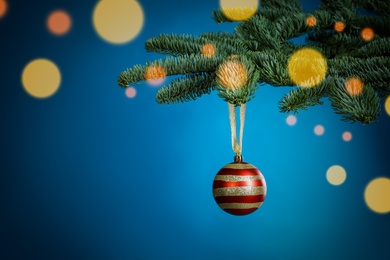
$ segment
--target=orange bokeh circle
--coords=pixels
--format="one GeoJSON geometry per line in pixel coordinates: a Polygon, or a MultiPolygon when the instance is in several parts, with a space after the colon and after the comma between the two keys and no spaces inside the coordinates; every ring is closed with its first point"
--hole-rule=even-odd
{"type": "Polygon", "coordinates": [[[6,1],[4,0],[0,0],[0,18],[4,17],[8,10],[8,5],[6,1]]]}
{"type": "Polygon", "coordinates": [[[56,35],[64,35],[70,30],[72,22],[70,16],[67,12],[59,10],[55,11],[50,14],[47,20],[47,26],[50,32],[56,35]]]}

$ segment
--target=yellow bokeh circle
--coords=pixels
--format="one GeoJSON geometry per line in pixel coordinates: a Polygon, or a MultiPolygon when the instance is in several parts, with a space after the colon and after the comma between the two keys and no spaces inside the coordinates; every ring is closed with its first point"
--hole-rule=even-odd
{"type": "Polygon", "coordinates": [[[390,179],[385,177],[381,177],[373,180],[368,184],[365,190],[364,197],[366,203],[369,208],[373,211],[377,213],[390,213],[390,179]]]}
{"type": "Polygon", "coordinates": [[[314,49],[308,48],[304,48],[297,51],[289,58],[288,63],[288,72],[291,79],[295,84],[301,87],[308,88],[314,87],[323,81],[326,75],[327,69],[327,64],[326,60],[320,52],[314,49]]]}
{"type": "Polygon", "coordinates": [[[39,98],[46,98],[52,96],[58,89],[60,85],[61,81],[61,75],[60,71],[56,65],[52,61],[45,59],[35,59],[26,65],[22,73],[22,84],[27,93],[34,97],[39,98]]]}
{"type": "Polygon", "coordinates": [[[258,0],[220,0],[220,6],[224,15],[228,18],[234,21],[244,21],[252,17],[256,12],[258,8],[258,0]]]}
{"type": "Polygon", "coordinates": [[[346,179],[346,172],[344,168],[338,165],[333,165],[328,169],[326,173],[326,177],[329,183],[336,186],[339,185],[343,184],[346,179]]]}
{"type": "Polygon", "coordinates": [[[390,116],[390,97],[389,95],[386,99],[385,104],[385,109],[386,113],[390,116]]]}
{"type": "Polygon", "coordinates": [[[127,43],[135,38],[141,32],[144,22],[144,14],[141,5],[136,0],[100,0],[96,5],[93,14],[93,24],[99,36],[110,43],[119,44],[127,43]]]}

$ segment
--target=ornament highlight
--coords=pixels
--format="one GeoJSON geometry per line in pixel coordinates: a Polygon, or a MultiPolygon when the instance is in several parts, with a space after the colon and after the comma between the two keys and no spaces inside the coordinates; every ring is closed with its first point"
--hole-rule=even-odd
{"type": "Polygon", "coordinates": [[[243,215],[247,215],[257,210],[263,204],[267,191],[266,182],[261,172],[253,165],[242,161],[242,156],[235,156],[234,162],[226,165],[218,172],[214,179],[213,186],[213,196],[218,206],[226,212],[230,214],[239,216],[243,215]]]}

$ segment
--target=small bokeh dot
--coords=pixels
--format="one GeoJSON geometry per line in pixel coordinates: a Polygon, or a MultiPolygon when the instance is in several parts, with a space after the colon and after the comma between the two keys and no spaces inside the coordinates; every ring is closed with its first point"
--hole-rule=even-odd
{"type": "Polygon", "coordinates": [[[368,42],[369,41],[373,40],[373,39],[375,35],[375,34],[372,28],[366,27],[367,28],[363,28],[360,35],[363,40],[368,42]]]}
{"type": "Polygon", "coordinates": [[[349,131],[345,131],[342,135],[342,139],[346,142],[347,142],[351,141],[352,137],[352,135],[349,131]]]}
{"type": "Polygon", "coordinates": [[[363,92],[364,84],[362,80],[358,78],[354,77],[350,78],[345,82],[345,88],[347,92],[348,93],[353,96],[355,96],[360,94],[363,92]]]}
{"type": "Polygon", "coordinates": [[[294,126],[297,122],[297,119],[295,115],[289,115],[286,119],[286,123],[290,126],[294,126]]]}
{"type": "Polygon", "coordinates": [[[0,0],[0,19],[5,16],[8,10],[8,4],[6,0],[0,0]]]}
{"type": "Polygon", "coordinates": [[[24,69],[22,73],[22,84],[27,93],[36,98],[46,98],[52,96],[58,89],[60,85],[61,81],[61,74],[56,64],[49,60],[45,59],[35,59],[27,64],[24,69]]]}
{"type": "Polygon", "coordinates": [[[377,213],[381,213],[382,214],[390,212],[390,179],[386,177],[382,177],[372,180],[366,187],[364,195],[365,201],[368,207],[373,211],[377,213]]]}
{"type": "Polygon", "coordinates": [[[52,34],[60,36],[65,34],[68,33],[71,28],[72,22],[70,15],[65,11],[59,10],[50,13],[47,19],[47,26],[49,30],[52,34]]]}
{"type": "Polygon", "coordinates": [[[317,125],[316,127],[315,125],[314,132],[315,134],[319,136],[323,135],[325,131],[324,127],[321,125],[317,125]]]}
{"type": "Polygon", "coordinates": [[[344,168],[338,165],[333,165],[328,169],[326,173],[326,177],[329,183],[336,186],[339,185],[343,184],[346,179],[346,172],[344,168]]]}
{"type": "Polygon", "coordinates": [[[135,97],[137,93],[135,88],[133,87],[128,87],[125,92],[127,97],[129,98],[133,98],[135,97]]]}
{"type": "Polygon", "coordinates": [[[93,24],[96,31],[101,38],[112,44],[124,44],[136,38],[142,30],[144,23],[144,13],[139,1],[119,0],[102,0],[97,2],[93,14],[93,24]]]}

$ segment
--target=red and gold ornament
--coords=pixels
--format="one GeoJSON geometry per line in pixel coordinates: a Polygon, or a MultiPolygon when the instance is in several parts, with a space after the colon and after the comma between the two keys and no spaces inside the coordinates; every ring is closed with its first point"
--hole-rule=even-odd
{"type": "Polygon", "coordinates": [[[255,212],[262,204],[266,196],[267,189],[265,180],[261,172],[253,165],[242,161],[242,156],[235,156],[234,162],[226,165],[218,172],[214,179],[213,186],[213,196],[219,207],[224,210],[224,211],[233,215],[245,215],[255,212]]]}

